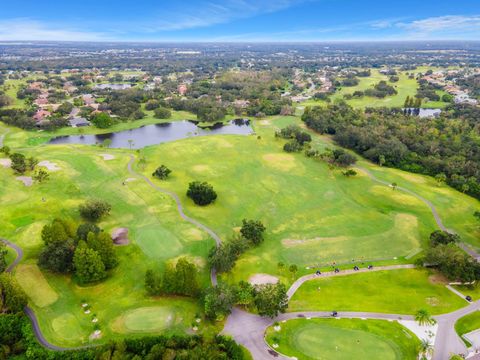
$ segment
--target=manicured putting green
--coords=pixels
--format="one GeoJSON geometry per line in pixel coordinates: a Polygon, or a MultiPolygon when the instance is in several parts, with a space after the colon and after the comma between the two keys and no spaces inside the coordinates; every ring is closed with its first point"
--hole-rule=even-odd
{"type": "Polygon", "coordinates": [[[173,308],[167,307],[143,307],[127,312],[124,317],[124,324],[127,331],[136,332],[152,332],[164,330],[173,324],[175,320],[175,312],[173,308]]]}
{"type": "Polygon", "coordinates": [[[77,318],[71,314],[64,314],[52,320],[52,327],[55,332],[62,335],[65,339],[70,340],[74,340],[78,341],[78,340],[83,338],[84,334],[83,329],[77,318]]]}
{"type": "Polygon", "coordinates": [[[377,359],[382,360],[415,359],[417,339],[398,323],[379,320],[337,319],[294,319],[280,324],[281,328],[278,332],[271,328],[267,330],[267,341],[272,346],[277,343],[277,350],[283,354],[301,359],[329,360],[333,359],[340,360],[344,359],[369,360],[377,359]]]}

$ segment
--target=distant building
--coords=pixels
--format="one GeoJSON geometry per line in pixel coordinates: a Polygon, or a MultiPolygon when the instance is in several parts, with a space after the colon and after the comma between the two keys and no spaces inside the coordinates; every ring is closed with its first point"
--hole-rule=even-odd
{"type": "Polygon", "coordinates": [[[70,126],[75,127],[80,127],[89,126],[90,124],[90,122],[84,118],[82,117],[74,117],[76,118],[69,119],[69,122],[70,126]]]}
{"type": "Polygon", "coordinates": [[[186,85],[184,84],[182,84],[178,86],[178,93],[183,96],[186,94],[187,90],[188,90],[186,85]]]}
{"type": "Polygon", "coordinates": [[[475,99],[471,98],[468,94],[464,93],[462,93],[455,96],[454,101],[457,104],[468,104],[475,105],[479,102],[475,99]]]}
{"type": "Polygon", "coordinates": [[[46,110],[41,109],[37,111],[33,117],[34,120],[38,122],[40,122],[44,120],[49,116],[52,114],[50,112],[46,110]]]}

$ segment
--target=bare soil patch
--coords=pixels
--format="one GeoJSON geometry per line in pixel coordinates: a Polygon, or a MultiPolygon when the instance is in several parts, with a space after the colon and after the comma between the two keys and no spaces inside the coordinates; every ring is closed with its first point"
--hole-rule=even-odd
{"type": "Polygon", "coordinates": [[[11,166],[11,160],[8,158],[3,158],[1,159],[0,160],[0,165],[4,167],[5,168],[10,168],[11,166]]]}
{"type": "Polygon", "coordinates": [[[33,182],[32,177],[26,176],[18,176],[20,177],[16,177],[16,179],[22,182],[23,182],[24,185],[28,187],[32,186],[33,182]]]}
{"type": "Polygon", "coordinates": [[[39,166],[47,168],[50,171],[57,171],[62,169],[55,163],[51,162],[47,160],[45,160],[40,162],[39,161],[38,166],[39,166]]]}
{"type": "Polygon", "coordinates": [[[109,154],[99,154],[99,156],[100,156],[106,161],[113,160],[115,157],[113,155],[109,154]]]}
{"type": "Polygon", "coordinates": [[[128,238],[128,228],[118,228],[113,230],[111,236],[113,241],[115,245],[128,245],[130,242],[128,238]]]}
{"type": "Polygon", "coordinates": [[[272,275],[259,273],[260,274],[255,274],[250,277],[248,281],[250,284],[255,285],[270,284],[274,284],[278,283],[279,279],[276,277],[272,275]]]}

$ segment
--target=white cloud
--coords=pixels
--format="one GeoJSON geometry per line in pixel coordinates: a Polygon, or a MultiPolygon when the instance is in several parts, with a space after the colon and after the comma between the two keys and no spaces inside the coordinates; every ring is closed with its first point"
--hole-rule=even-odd
{"type": "Polygon", "coordinates": [[[204,2],[192,8],[180,8],[159,13],[156,21],[148,21],[149,25],[141,27],[139,30],[149,32],[169,31],[190,29],[215,25],[226,23],[234,20],[253,17],[261,14],[270,13],[286,9],[304,2],[315,1],[313,0],[229,0],[220,1],[216,0],[214,1],[204,2]]]}
{"type": "Polygon", "coordinates": [[[452,15],[448,16],[444,16],[434,17],[413,21],[409,23],[397,23],[398,27],[413,31],[417,31],[422,33],[426,33],[452,31],[480,31],[480,15],[468,16],[455,16],[452,15]]]}
{"type": "Polygon", "coordinates": [[[108,40],[111,38],[103,33],[80,30],[58,26],[48,25],[38,21],[25,18],[0,20],[0,40],[5,41],[19,41],[23,40],[44,41],[50,41],[54,40],[61,41],[97,41],[108,40]]]}

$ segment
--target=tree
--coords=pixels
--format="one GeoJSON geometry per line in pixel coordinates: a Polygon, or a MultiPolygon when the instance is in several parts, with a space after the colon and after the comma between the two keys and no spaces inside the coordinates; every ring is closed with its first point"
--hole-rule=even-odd
{"type": "Polygon", "coordinates": [[[97,199],[89,199],[83,204],[79,206],[79,211],[81,216],[85,219],[89,221],[95,222],[99,220],[104,216],[108,215],[111,210],[111,205],[105,201],[97,199]]]}
{"type": "Polygon", "coordinates": [[[113,121],[111,117],[106,113],[102,112],[97,114],[92,118],[91,117],[91,122],[98,128],[104,129],[107,128],[111,127],[113,125],[113,121]]]}
{"type": "Polygon", "coordinates": [[[214,190],[212,186],[206,182],[195,181],[190,183],[189,182],[189,187],[187,191],[187,196],[193,200],[195,204],[201,206],[205,206],[211,203],[216,200],[217,194],[214,190]]]}
{"type": "Polygon", "coordinates": [[[420,345],[420,351],[418,351],[422,354],[422,358],[427,359],[431,356],[433,351],[433,347],[429,340],[430,339],[422,339],[420,345]]]}
{"type": "Polygon", "coordinates": [[[48,180],[49,176],[49,174],[46,170],[42,169],[38,169],[34,174],[32,177],[33,179],[34,180],[40,183],[44,182],[44,181],[48,180]]]}
{"type": "Polygon", "coordinates": [[[10,155],[11,163],[11,167],[16,173],[21,174],[25,173],[26,172],[28,167],[27,166],[26,159],[24,155],[19,153],[14,153],[10,155]]]}
{"type": "Polygon", "coordinates": [[[162,291],[162,285],[160,276],[157,275],[154,270],[150,269],[146,271],[145,278],[145,288],[148,295],[152,296],[156,295],[160,295],[162,291]]]}
{"type": "Polygon", "coordinates": [[[277,267],[279,272],[281,273],[283,272],[285,268],[285,264],[282,262],[278,262],[277,267]]]}
{"type": "Polygon", "coordinates": [[[4,272],[6,270],[7,266],[7,262],[6,257],[8,253],[7,249],[4,243],[0,241],[0,273],[4,272]]]}
{"type": "Polygon", "coordinates": [[[236,261],[241,254],[245,251],[248,246],[243,238],[234,238],[229,241],[221,243],[219,246],[214,246],[211,250],[208,257],[209,264],[211,268],[215,268],[217,272],[221,273],[230,271],[234,266],[236,261]]]}
{"type": "Polygon", "coordinates": [[[73,263],[75,268],[75,273],[80,283],[86,283],[95,282],[104,279],[106,276],[105,267],[100,256],[97,251],[94,250],[87,247],[87,245],[84,241],[80,241],[75,251],[73,259],[73,263]]]}
{"type": "Polygon", "coordinates": [[[22,312],[24,308],[28,302],[28,298],[27,296],[16,280],[11,274],[4,273],[0,275],[0,313],[18,313],[22,312]]]}
{"type": "Polygon", "coordinates": [[[51,223],[46,225],[42,228],[41,237],[43,242],[47,245],[54,243],[59,243],[75,238],[76,232],[76,226],[74,222],[69,219],[65,219],[55,218],[51,223]]]}
{"type": "Polygon", "coordinates": [[[480,221],[480,211],[475,211],[474,214],[473,214],[476,219],[480,221]]]}
{"type": "Polygon", "coordinates": [[[105,270],[110,270],[118,265],[118,258],[110,235],[104,232],[100,232],[96,233],[90,231],[87,236],[87,240],[86,242],[88,247],[96,251],[100,257],[105,267],[105,270]]]}
{"type": "Polygon", "coordinates": [[[87,241],[87,237],[89,233],[99,234],[97,233],[99,233],[101,229],[95,224],[91,223],[85,223],[80,225],[79,225],[76,232],[76,235],[79,241],[80,240],[87,241]]]}
{"type": "Polygon", "coordinates": [[[343,175],[347,177],[356,176],[357,174],[357,172],[356,171],[352,169],[348,169],[348,170],[342,172],[343,175]]]}
{"type": "Polygon", "coordinates": [[[129,145],[129,147],[131,150],[134,145],[134,140],[132,139],[128,139],[127,141],[129,145]]]}
{"type": "Polygon", "coordinates": [[[254,287],[249,283],[241,280],[236,288],[237,297],[236,304],[244,306],[250,306],[254,301],[254,287]]]}
{"type": "Polygon", "coordinates": [[[259,245],[264,239],[264,233],[266,229],[264,225],[258,220],[250,220],[242,219],[242,226],[240,230],[241,235],[250,242],[255,245],[259,245]]]}
{"type": "Polygon", "coordinates": [[[430,314],[427,309],[419,309],[415,315],[415,321],[421,326],[429,326],[435,324],[436,322],[430,314]]]}
{"type": "Polygon", "coordinates": [[[396,182],[392,182],[390,186],[391,186],[394,191],[397,187],[398,186],[396,182]]]}
{"type": "Polygon", "coordinates": [[[166,108],[162,107],[159,107],[154,110],[154,114],[155,118],[160,119],[167,119],[171,118],[172,114],[170,110],[166,108]]]}
{"type": "Polygon", "coordinates": [[[290,272],[292,273],[292,277],[295,277],[295,275],[298,270],[298,269],[297,265],[293,264],[291,266],[290,264],[289,271],[290,272]]]}
{"type": "Polygon", "coordinates": [[[234,288],[225,283],[221,283],[216,286],[207,289],[204,298],[204,308],[206,317],[210,319],[219,321],[223,320],[226,316],[230,314],[233,306],[237,300],[237,296],[236,292],[234,288]]]}
{"type": "Polygon", "coordinates": [[[161,180],[166,180],[171,172],[171,170],[163,164],[155,170],[152,174],[152,176],[159,178],[161,180]]]}
{"type": "Polygon", "coordinates": [[[288,299],[286,287],[281,283],[275,284],[266,284],[260,285],[255,287],[254,292],[254,302],[260,316],[268,316],[272,318],[276,317],[280,313],[284,313],[288,306],[288,299]]]}
{"type": "Polygon", "coordinates": [[[70,273],[73,269],[73,259],[75,248],[74,240],[68,239],[62,242],[56,242],[48,243],[42,250],[39,255],[38,260],[38,264],[41,268],[49,270],[53,272],[62,273],[70,273]]]}
{"type": "Polygon", "coordinates": [[[436,230],[430,234],[430,243],[432,247],[434,247],[440,244],[444,244],[455,243],[460,241],[460,238],[458,234],[450,233],[446,231],[438,230],[436,230]]]}
{"type": "Polygon", "coordinates": [[[447,179],[446,175],[444,173],[440,173],[435,176],[435,181],[436,179],[437,183],[439,186],[445,183],[447,179]]]}

